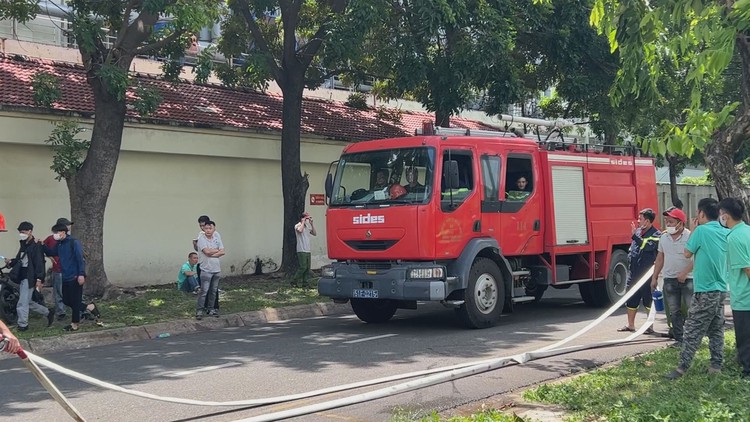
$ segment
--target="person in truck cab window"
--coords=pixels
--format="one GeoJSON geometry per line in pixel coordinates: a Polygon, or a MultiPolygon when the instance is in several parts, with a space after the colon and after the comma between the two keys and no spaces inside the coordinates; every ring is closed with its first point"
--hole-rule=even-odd
{"type": "Polygon", "coordinates": [[[381,190],[387,187],[388,178],[388,174],[387,170],[382,169],[377,171],[375,183],[373,187],[374,190],[381,190]]]}
{"type": "Polygon", "coordinates": [[[524,176],[520,176],[516,181],[516,189],[507,192],[507,199],[513,201],[522,201],[526,199],[530,194],[528,190],[528,179],[524,176]]]}
{"type": "Polygon", "coordinates": [[[419,193],[424,192],[425,188],[424,186],[418,182],[418,168],[414,167],[407,168],[405,173],[406,179],[408,183],[405,188],[408,193],[419,193]]]}

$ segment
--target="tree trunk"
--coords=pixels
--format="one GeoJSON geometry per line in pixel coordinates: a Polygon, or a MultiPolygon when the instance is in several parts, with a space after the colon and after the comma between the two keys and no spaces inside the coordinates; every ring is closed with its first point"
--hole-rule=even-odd
{"type": "Polygon", "coordinates": [[[451,114],[449,112],[445,112],[439,110],[435,112],[435,123],[436,127],[439,127],[450,128],[450,118],[451,114]]]}
{"type": "Polygon", "coordinates": [[[745,205],[744,221],[750,221],[750,197],[741,182],[739,173],[734,163],[733,158],[743,143],[750,138],[750,41],[741,34],[737,34],[736,45],[742,59],[742,84],[741,89],[742,103],[737,111],[735,121],[727,128],[717,132],[706,147],[705,154],[705,160],[715,184],[719,199],[734,197],[742,200],[745,205]]]}
{"type": "Polygon", "coordinates": [[[305,205],[305,198],[309,185],[307,173],[303,176],[301,171],[300,139],[302,106],[304,83],[303,84],[304,71],[299,72],[288,72],[281,87],[283,92],[283,103],[281,149],[281,169],[284,215],[281,271],[289,274],[297,268],[298,262],[296,252],[296,236],[294,230],[294,226],[299,220],[305,205]]]}
{"type": "Polygon", "coordinates": [[[679,158],[675,156],[667,156],[666,159],[668,163],[669,174],[670,188],[671,199],[672,205],[680,209],[683,209],[683,204],[678,195],[677,188],[677,162],[679,158]]]}
{"type": "Polygon", "coordinates": [[[119,156],[126,110],[125,102],[119,100],[111,95],[99,77],[92,75],[93,71],[89,71],[88,81],[93,91],[95,106],[95,114],[94,125],[91,136],[91,145],[81,168],[67,183],[69,191],[71,207],[71,218],[74,223],[72,234],[82,242],[86,260],[86,282],[84,286],[85,294],[98,297],[104,295],[110,284],[105,271],[103,249],[104,219],[105,211],[119,156]]]}

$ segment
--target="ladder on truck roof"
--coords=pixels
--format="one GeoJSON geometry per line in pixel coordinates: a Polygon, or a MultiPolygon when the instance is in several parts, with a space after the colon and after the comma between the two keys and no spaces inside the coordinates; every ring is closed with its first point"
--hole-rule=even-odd
{"type": "Polygon", "coordinates": [[[432,120],[424,120],[421,128],[415,129],[415,135],[469,136],[482,137],[503,137],[522,138],[535,141],[541,147],[549,151],[561,150],[570,152],[585,153],[607,154],[619,156],[643,156],[643,152],[636,145],[611,145],[570,142],[565,140],[559,129],[575,125],[575,123],[563,120],[550,121],[523,117],[516,117],[505,115],[500,115],[501,120],[538,125],[553,128],[543,140],[541,134],[520,134],[503,130],[477,130],[466,128],[454,128],[434,127],[432,120]]]}

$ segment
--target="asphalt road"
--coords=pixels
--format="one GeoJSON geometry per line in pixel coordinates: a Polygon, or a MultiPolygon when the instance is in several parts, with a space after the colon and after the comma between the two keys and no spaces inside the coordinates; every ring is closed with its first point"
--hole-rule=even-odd
{"type": "MultiPolygon", "coordinates": [[[[427,304],[416,311],[400,310],[390,323],[379,325],[363,324],[353,314],[296,320],[165,338],[49,355],[44,357],[70,369],[125,387],[158,395],[216,401],[242,400],[278,396],[420,370],[515,354],[536,349],[568,336],[598,316],[602,310],[588,308],[580,300],[577,287],[564,290],[551,290],[540,303],[517,305],[514,313],[505,315],[498,327],[482,330],[466,330],[459,324],[452,311],[437,304],[427,304]]],[[[296,421],[389,421],[395,413],[410,414],[434,410],[440,411],[596,366],[667,344],[663,339],[646,336],[640,341],[629,345],[583,351],[513,366],[390,397],[295,418],[296,421]]],[[[175,421],[188,420],[231,421],[372,390],[383,386],[252,409],[189,406],[152,401],[94,387],[47,370],[47,374],[88,421],[175,421]]],[[[0,420],[66,421],[70,419],[17,359],[0,360],[0,420]]],[[[615,330],[625,323],[624,308],[574,344],[582,344],[627,336],[615,330]]],[[[656,329],[665,330],[664,316],[658,315],[656,329]]],[[[646,319],[642,312],[637,323],[646,319]]]]}

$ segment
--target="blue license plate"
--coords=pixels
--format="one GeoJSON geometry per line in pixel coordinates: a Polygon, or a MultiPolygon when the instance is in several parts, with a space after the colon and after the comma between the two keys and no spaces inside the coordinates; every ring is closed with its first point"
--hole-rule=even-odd
{"type": "Polygon", "coordinates": [[[376,299],[380,296],[378,290],[372,289],[354,289],[353,292],[353,297],[356,298],[361,298],[376,299]]]}

